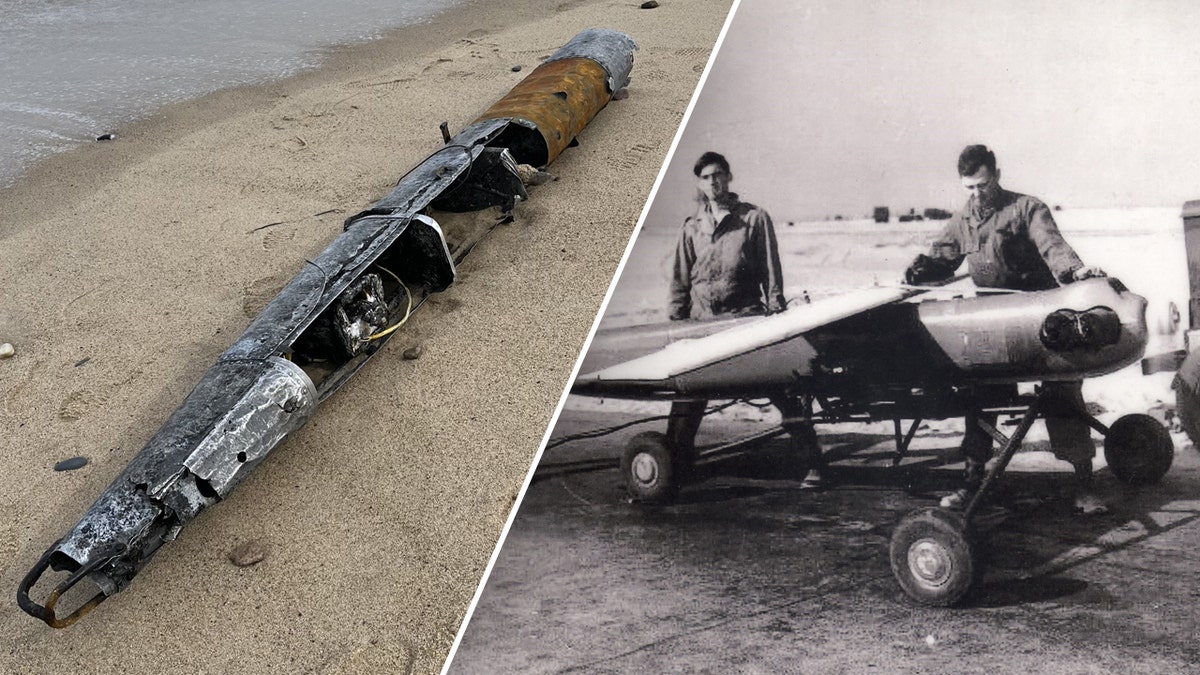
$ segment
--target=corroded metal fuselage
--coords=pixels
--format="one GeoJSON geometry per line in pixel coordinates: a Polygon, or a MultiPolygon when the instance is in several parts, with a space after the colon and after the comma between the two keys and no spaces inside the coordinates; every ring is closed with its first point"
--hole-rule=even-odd
{"type": "Polygon", "coordinates": [[[55,627],[69,625],[105,598],[125,588],[155,552],[204,509],[222,500],[289,434],[300,428],[324,399],[333,393],[371,357],[425,298],[452,285],[457,262],[470,248],[453,257],[441,230],[428,210],[471,211],[497,206],[509,214],[515,202],[527,197],[517,171],[517,163],[543,166],[558,156],[619,88],[627,86],[636,46],[628,36],[615,31],[589,28],[572,39],[496,105],[399,180],[388,196],[346,221],[344,232],[303,268],[206,373],[180,407],[73,528],[47,551],[20,584],[17,600],[23,610],[55,627]],[[59,598],[86,577],[100,592],[65,616],[55,611],[59,598]],[[69,574],[40,605],[29,596],[36,582],[49,569],[69,574]]]}

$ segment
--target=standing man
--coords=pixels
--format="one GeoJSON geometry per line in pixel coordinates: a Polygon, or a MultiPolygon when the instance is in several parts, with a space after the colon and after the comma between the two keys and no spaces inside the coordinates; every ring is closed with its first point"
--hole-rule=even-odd
{"type": "Polygon", "coordinates": [[[672,320],[732,315],[774,313],[786,309],[786,301],[783,295],[781,266],[773,224],[768,214],[752,204],[740,201],[738,195],[729,190],[732,175],[728,161],[720,153],[706,152],[698,160],[693,168],[700,194],[696,213],[684,221],[677,244],[670,292],[669,315],[672,320]]]}
{"type": "MultiPolygon", "coordinates": [[[[786,309],[787,303],[783,294],[781,265],[776,237],[770,216],[763,209],[740,200],[737,194],[729,190],[732,174],[728,160],[718,152],[704,152],[692,167],[698,186],[697,211],[683,222],[676,248],[669,300],[670,320],[695,319],[777,313],[786,309]]],[[[810,470],[803,486],[811,489],[822,485],[819,469],[821,454],[806,405],[781,397],[773,401],[783,414],[784,424],[799,451],[800,465],[810,470]]],[[[707,406],[706,400],[681,400],[673,402],[667,435],[672,446],[687,454],[694,453],[694,440],[707,406]]]]}
{"type": "MultiPolygon", "coordinates": [[[[929,256],[919,255],[906,272],[906,280],[916,285],[950,278],[965,258],[975,286],[1026,291],[1045,290],[1091,277],[1106,276],[1100,268],[1085,266],[1061,235],[1048,207],[1037,198],[1004,190],[999,184],[1000,174],[994,153],[983,145],[970,145],[959,154],[958,171],[962,184],[970,196],[963,210],[952,218],[932,246],[929,256]]],[[[1055,456],[1073,465],[1079,486],[1075,500],[1076,508],[1086,513],[1104,512],[1104,504],[1089,490],[1095,449],[1087,422],[1071,414],[1086,411],[1079,382],[1044,382],[1049,410],[1065,416],[1045,419],[1055,456]]],[[[992,456],[992,438],[978,427],[975,415],[967,415],[962,450],[966,460],[966,487],[942,500],[943,507],[963,506],[982,482],[985,464],[992,456]]]]}

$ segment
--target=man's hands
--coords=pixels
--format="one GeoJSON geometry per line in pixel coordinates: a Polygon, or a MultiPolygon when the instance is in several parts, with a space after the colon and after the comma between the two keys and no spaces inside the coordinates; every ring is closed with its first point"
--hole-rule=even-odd
{"type": "Polygon", "coordinates": [[[953,276],[954,270],[945,262],[922,254],[917,257],[905,272],[905,282],[910,285],[921,285],[945,280],[953,276]]]}

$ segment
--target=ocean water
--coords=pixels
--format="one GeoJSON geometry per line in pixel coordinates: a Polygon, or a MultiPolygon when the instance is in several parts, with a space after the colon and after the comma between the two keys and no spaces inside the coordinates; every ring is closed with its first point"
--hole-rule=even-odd
{"type": "Polygon", "coordinates": [[[0,0],[0,187],[10,186],[33,162],[85,142],[149,114],[163,105],[198,97],[226,87],[267,82],[319,65],[327,47],[370,40],[393,28],[425,21],[462,0],[157,0],[0,0]]]}

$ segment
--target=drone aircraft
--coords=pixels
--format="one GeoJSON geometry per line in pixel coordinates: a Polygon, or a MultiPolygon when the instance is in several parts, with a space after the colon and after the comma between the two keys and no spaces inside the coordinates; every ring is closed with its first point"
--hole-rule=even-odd
{"type": "MultiPolygon", "coordinates": [[[[572,388],[573,395],[662,401],[767,398],[782,412],[782,427],[733,444],[697,452],[695,422],[672,416],[664,433],[652,430],[632,437],[620,458],[623,479],[633,499],[648,503],[670,502],[694,476],[697,464],[775,435],[790,435],[793,462],[789,477],[798,478],[807,473],[813,450],[820,452],[813,425],[853,422],[893,421],[898,462],[924,420],[963,417],[976,424],[1002,446],[978,490],[963,509],[925,508],[906,515],[895,528],[890,543],[891,568],[901,588],[919,604],[950,606],[964,598],[982,579],[979,539],[973,521],[1035,421],[1046,414],[1044,390],[1024,394],[1017,384],[1080,380],[1113,372],[1141,360],[1148,340],[1146,301],[1115,278],[1096,278],[1045,291],[944,298],[931,287],[876,287],[796,305],[779,314],[700,321],[678,321],[597,331],[572,388]],[[1021,417],[1010,436],[987,421],[997,413],[1021,417]]],[[[1171,466],[1175,450],[1168,430],[1150,414],[1127,414],[1108,427],[1089,414],[1085,422],[1104,436],[1104,454],[1113,473],[1126,484],[1155,483],[1171,466]]]]}

